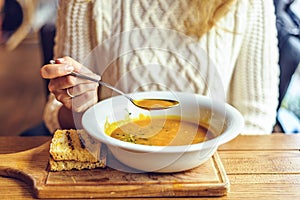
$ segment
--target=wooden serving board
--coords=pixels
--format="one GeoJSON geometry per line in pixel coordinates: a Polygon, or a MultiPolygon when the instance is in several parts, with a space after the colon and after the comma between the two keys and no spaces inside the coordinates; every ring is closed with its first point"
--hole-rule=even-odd
{"type": "Polygon", "coordinates": [[[119,171],[111,168],[78,171],[50,172],[48,169],[48,163],[50,155],[49,150],[50,141],[40,146],[23,152],[7,154],[0,154],[0,175],[10,177],[21,179],[32,186],[33,192],[36,198],[96,198],[137,197],[170,197],[215,196],[222,196],[226,195],[229,188],[229,181],[226,174],[220,159],[217,153],[212,156],[207,162],[196,168],[185,172],[164,174],[162,173],[131,173],[119,171]]]}

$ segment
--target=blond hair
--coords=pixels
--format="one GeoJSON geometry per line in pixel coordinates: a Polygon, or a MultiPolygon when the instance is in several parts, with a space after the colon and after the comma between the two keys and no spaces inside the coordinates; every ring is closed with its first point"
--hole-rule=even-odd
{"type": "Polygon", "coordinates": [[[235,0],[190,0],[191,4],[191,9],[193,9],[191,13],[194,13],[194,16],[189,16],[188,18],[185,22],[186,34],[198,37],[199,38],[209,31],[212,27],[216,25],[217,21],[219,20],[227,14],[235,0]]]}

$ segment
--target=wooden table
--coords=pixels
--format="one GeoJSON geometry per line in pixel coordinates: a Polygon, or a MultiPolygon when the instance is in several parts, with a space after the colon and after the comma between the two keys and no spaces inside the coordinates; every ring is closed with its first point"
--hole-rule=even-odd
{"type": "MultiPolygon", "coordinates": [[[[300,199],[300,135],[295,135],[273,134],[274,135],[254,136],[240,136],[228,143],[221,146],[218,151],[220,157],[230,181],[230,190],[226,196],[208,199],[296,199],[300,199]]],[[[17,152],[38,146],[51,139],[48,137],[0,137],[0,154],[17,152]]],[[[32,199],[32,193],[29,186],[21,181],[5,177],[0,177],[0,195],[1,199],[32,199]]]]}

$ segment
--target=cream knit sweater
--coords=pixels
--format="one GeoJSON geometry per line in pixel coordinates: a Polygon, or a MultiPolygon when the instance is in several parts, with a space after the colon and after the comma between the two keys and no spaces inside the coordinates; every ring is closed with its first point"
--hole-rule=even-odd
{"type": "MultiPolygon", "coordinates": [[[[211,96],[215,98],[224,98],[227,102],[235,107],[244,115],[246,125],[242,133],[249,134],[263,134],[271,133],[275,120],[277,103],[279,70],[274,9],[272,0],[238,0],[227,15],[218,22],[217,26],[212,29],[198,41],[194,38],[186,35],[182,31],[184,26],[183,21],[191,16],[188,1],[184,0],[80,0],[71,0],[69,1],[60,1],[60,6],[58,11],[57,32],[55,52],[55,58],[67,55],[76,59],[88,66],[93,66],[93,71],[102,75],[103,80],[118,87],[126,92],[132,92],[150,90],[166,90],[192,92],[211,96]]],[[[51,94],[45,109],[44,119],[51,132],[60,127],[56,116],[61,105],[51,94]]],[[[111,97],[112,91],[102,89],[101,98],[111,97]]]]}

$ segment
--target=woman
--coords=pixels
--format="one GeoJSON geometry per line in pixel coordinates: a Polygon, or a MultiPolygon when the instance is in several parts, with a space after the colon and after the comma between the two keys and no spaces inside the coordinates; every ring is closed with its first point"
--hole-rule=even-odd
{"type": "Polygon", "coordinates": [[[49,89],[51,93],[44,114],[46,124],[51,132],[59,128],[74,128],[74,122],[79,121],[83,111],[100,100],[112,95],[111,91],[102,88],[98,96],[98,87],[93,83],[78,79],[68,74],[73,71],[80,71],[96,76],[91,71],[100,74],[103,80],[127,92],[131,92],[147,90],[161,90],[166,89],[193,92],[210,96],[212,91],[217,86],[227,102],[235,107],[243,114],[246,124],[243,133],[252,134],[264,134],[271,133],[275,121],[278,93],[278,59],[275,20],[273,2],[269,0],[215,0],[211,1],[189,0],[160,0],[156,1],[140,0],[127,1],[107,0],[75,0],[71,1],[61,1],[58,13],[56,45],[55,52],[56,64],[49,64],[42,67],[41,72],[42,77],[50,80],[49,89]],[[97,66],[90,71],[85,66],[97,66]]]}

